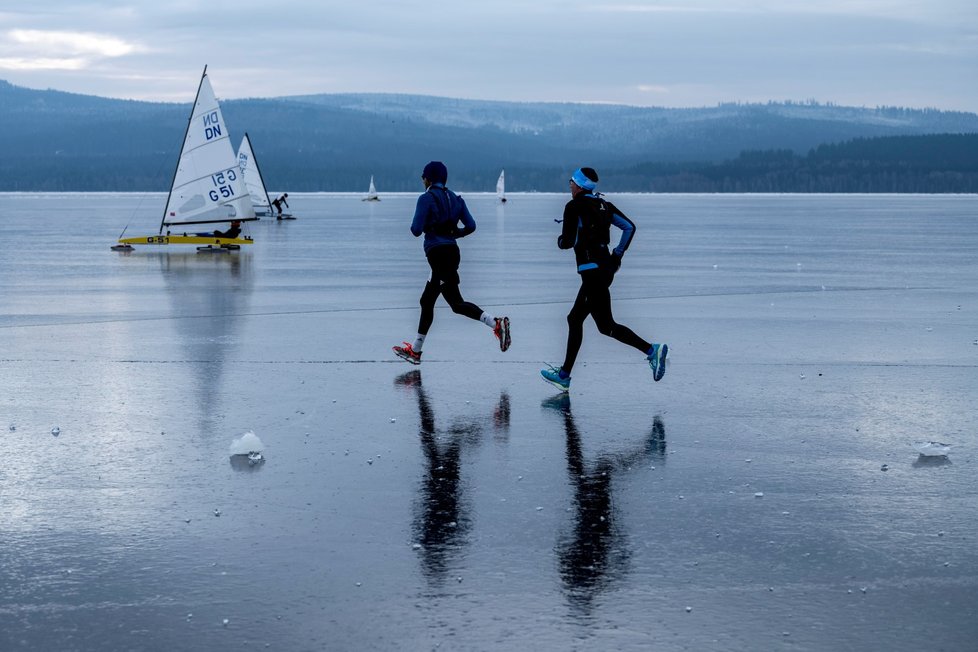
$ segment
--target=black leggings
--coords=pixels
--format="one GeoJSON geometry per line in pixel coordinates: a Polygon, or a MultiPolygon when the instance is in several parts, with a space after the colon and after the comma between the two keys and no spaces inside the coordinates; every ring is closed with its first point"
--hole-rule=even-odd
{"type": "Polygon", "coordinates": [[[589,314],[592,317],[600,333],[612,337],[645,353],[651,348],[651,344],[643,340],[627,327],[615,322],[612,314],[610,288],[614,275],[604,270],[597,269],[584,271],[580,274],[582,283],[575,302],[567,317],[569,326],[566,355],[562,368],[566,372],[570,374],[583,340],[583,324],[589,314]]]}
{"type": "Polygon", "coordinates": [[[434,318],[434,307],[439,295],[443,296],[454,312],[479,321],[482,314],[482,309],[472,303],[465,301],[460,293],[458,269],[460,262],[460,252],[457,245],[449,244],[435,246],[427,252],[426,256],[431,269],[431,277],[427,283],[420,299],[421,313],[418,331],[421,335],[427,335],[434,318]]]}

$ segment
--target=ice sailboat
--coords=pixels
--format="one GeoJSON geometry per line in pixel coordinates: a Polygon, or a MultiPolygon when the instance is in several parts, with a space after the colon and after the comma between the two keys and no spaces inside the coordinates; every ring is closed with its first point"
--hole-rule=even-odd
{"type": "Polygon", "coordinates": [[[380,201],[379,196],[375,187],[373,174],[371,176],[367,196],[361,201],[380,201]]]}
{"type": "Polygon", "coordinates": [[[507,200],[505,196],[505,170],[502,170],[498,178],[496,186],[496,193],[501,203],[506,203],[507,200]]]}
{"type": "Polygon", "coordinates": [[[243,137],[237,153],[237,159],[247,191],[250,196],[257,217],[263,217],[271,215],[271,202],[247,131],[243,137]]]}
{"type": "Polygon", "coordinates": [[[253,243],[251,238],[240,234],[241,222],[258,220],[234,151],[230,143],[226,125],[209,80],[205,66],[185,134],[179,159],[173,177],[158,235],[124,237],[126,228],[113,249],[117,250],[129,248],[133,245],[157,245],[186,244],[199,245],[198,250],[221,250],[239,249],[240,245],[253,243]],[[187,226],[230,224],[230,228],[201,232],[191,232],[187,226]]]}

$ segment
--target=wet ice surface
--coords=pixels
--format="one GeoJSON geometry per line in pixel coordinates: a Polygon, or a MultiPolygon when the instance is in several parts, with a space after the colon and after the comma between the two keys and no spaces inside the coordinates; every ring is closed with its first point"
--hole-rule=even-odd
{"type": "Polygon", "coordinates": [[[0,650],[318,649],[544,649],[705,650],[972,649],[978,637],[978,487],[975,479],[978,301],[978,199],[971,197],[616,196],[640,228],[613,289],[616,317],[648,339],[669,342],[672,362],[662,383],[654,383],[642,356],[598,334],[589,322],[569,398],[558,397],[537,375],[544,362],[560,364],[576,282],[571,255],[553,247],[563,195],[514,195],[504,209],[489,196],[467,195],[480,229],[463,243],[462,290],[467,299],[513,320],[513,347],[502,355],[488,329],[440,307],[418,370],[394,358],[389,348],[416,333],[417,299],[427,273],[420,246],[407,232],[414,194],[363,204],[359,196],[295,195],[297,221],[253,223],[254,247],[229,255],[200,255],[186,249],[110,252],[109,245],[132,218],[128,234],[155,232],[162,195],[0,195],[0,339],[0,438],[0,650]],[[250,430],[263,442],[264,464],[229,464],[229,443],[250,430]],[[921,457],[913,442],[951,444],[949,456],[921,457]]]}

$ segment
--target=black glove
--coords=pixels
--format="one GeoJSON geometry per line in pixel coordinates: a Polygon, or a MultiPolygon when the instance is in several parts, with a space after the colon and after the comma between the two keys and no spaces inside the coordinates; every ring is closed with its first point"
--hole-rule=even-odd
{"type": "Polygon", "coordinates": [[[622,257],[616,254],[617,253],[612,253],[610,258],[611,262],[610,264],[612,273],[616,273],[620,268],[622,260],[622,257]]]}

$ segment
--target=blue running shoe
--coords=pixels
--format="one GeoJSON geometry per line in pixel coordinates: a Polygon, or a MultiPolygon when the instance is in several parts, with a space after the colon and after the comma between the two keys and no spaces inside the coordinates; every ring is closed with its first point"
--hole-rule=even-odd
{"type": "Polygon", "coordinates": [[[550,369],[545,369],[540,372],[544,380],[550,383],[559,389],[564,392],[568,392],[571,380],[570,375],[562,378],[560,374],[561,369],[548,365],[550,369]]]}
{"type": "Polygon", "coordinates": [[[653,379],[657,382],[661,380],[665,373],[666,359],[668,352],[668,346],[665,344],[653,344],[650,352],[647,357],[648,361],[653,373],[653,379]]]}

